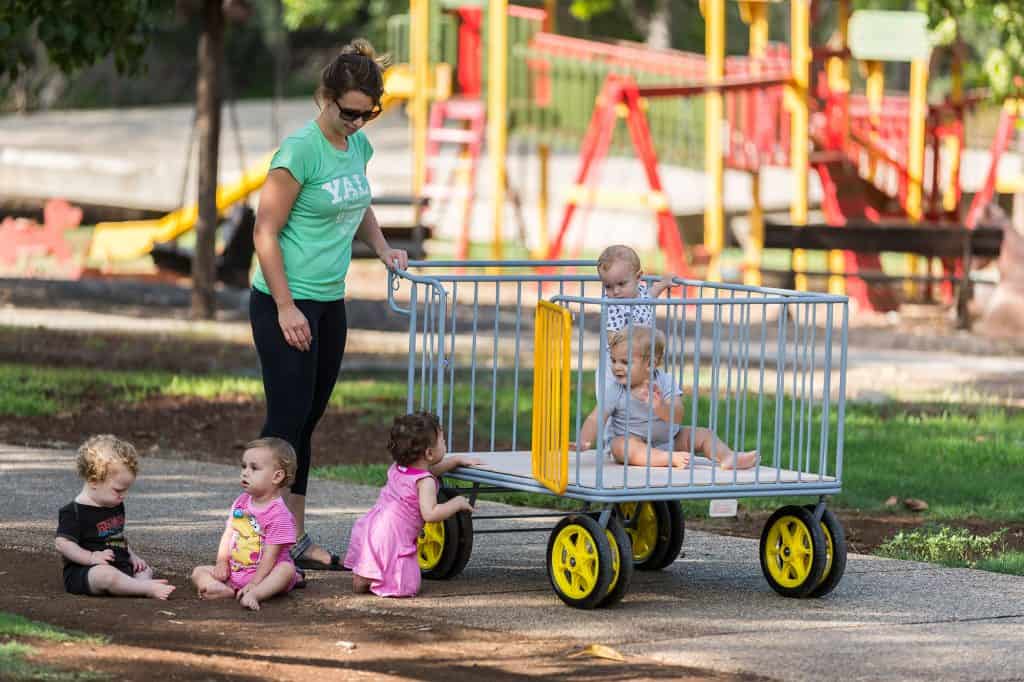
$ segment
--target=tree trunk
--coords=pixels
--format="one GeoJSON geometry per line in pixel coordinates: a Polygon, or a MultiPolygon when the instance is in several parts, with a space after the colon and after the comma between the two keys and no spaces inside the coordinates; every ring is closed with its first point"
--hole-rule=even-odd
{"type": "Polygon", "coordinates": [[[224,19],[221,0],[203,0],[202,29],[198,49],[197,110],[197,125],[199,132],[198,207],[198,221],[196,225],[196,243],[192,266],[193,287],[191,311],[193,318],[212,319],[216,312],[215,242],[218,219],[216,202],[221,108],[221,64],[223,56],[224,19]]]}
{"type": "Polygon", "coordinates": [[[670,16],[671,12],[669,0],[656,0],[647,26],[646,45],[654,49],[669,49],[671,45],[670,16]]]}

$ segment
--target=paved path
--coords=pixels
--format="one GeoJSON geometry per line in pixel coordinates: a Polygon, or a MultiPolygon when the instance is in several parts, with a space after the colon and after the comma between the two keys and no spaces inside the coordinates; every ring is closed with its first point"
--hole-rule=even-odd
{"type": "MultiPolygon", "coordinates": [[[[661,573],[638,573],[622,604],[610,610],[580,611],[564,607],[548,586],[544,565],[546,533],[477,535],[470,564],[459,578],[446,582],[427,582],[422,597],[410,600],[380,600],[349,596],[349,574],[316,574],[325,585],[297,598],[342,600],[345,607],[412,616],[430,621],[579,643],[605,643],[629,655],[675,664],[751,673],[787,680],[1024,680],[1024,578],[851,554],[845,578],[832,595],[821,600],[790,600],[774,595],[759,572],[756,541],[688,532],[683,557],[661,573]]],[[[211,559],[227,505],[238,491],[236,469],[224,466],[147,458],[142,461],[142,474],[129,499],[129,535],[141,554],[159,566],[182,572],[194,563],[211,559]]],[[[57,509],[78,491],[71,452],[0,446],[0,476],[7,492],[0,500],[0,542],[50,550],[57,509]]],[[[326,481],[312,481],[309,500],[312,530],[329,544],[341,548],[353,520],[375,500],[375,489],[326,481]]],[[[56,559],[53,586],[60,589],[56,559]]],[[[484,512],[500,506],[484,504],[484,512]]]]}

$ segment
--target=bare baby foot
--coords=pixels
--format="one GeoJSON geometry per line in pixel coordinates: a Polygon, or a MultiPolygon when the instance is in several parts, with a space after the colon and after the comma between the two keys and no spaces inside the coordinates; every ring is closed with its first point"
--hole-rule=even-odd
{"type": "Polygon", "coordinates": [[[240,602],[241,605],[251,610],[256,611],[260,611],[260,604],[250,591],[241,597],[240,602]]]}
{"type": "Polygon", "coordinates": [[[149,598],[153,598],[161,600],[167,600],[171,594],[175,591],[176,587],[167,583],[167,581],[162,579],[149,580],[147,595],[149,598]]]}
{"type": "Polygon", "coordinates": [[[734,469],[748,469],[753,467],[759,462],[759,454],[757,450],[738,453],[734,453],[732,456],[724,458],[720,463],[721,468],[729,470],[734,469]]]}
{"type": "Polygon", "coordinates": [[[690,463],[690,453],[686,451],[674,451],[672,454],[672,467],[688,467],[690,463]]]}
{"type": "Polygon", "coordinates": [[[209,581],[198,588],[198,595],[200,599],[207,600],[223,599],[234,596],[234,590],[222,583],[214,581],[209,581]]]}

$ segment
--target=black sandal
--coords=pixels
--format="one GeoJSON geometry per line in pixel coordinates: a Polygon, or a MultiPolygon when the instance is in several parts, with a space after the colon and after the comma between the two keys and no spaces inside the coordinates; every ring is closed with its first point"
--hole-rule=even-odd
{"type": "Polygon", "coordinates": [[[342,564],[339,555],[331,553],[329,563],[303,557],[303,555],[313,543],[309,535],[305,533],[293,546],[290,551],[293,561],[298,568],[306,570],[342,571],[347,570],[342,564]]]}

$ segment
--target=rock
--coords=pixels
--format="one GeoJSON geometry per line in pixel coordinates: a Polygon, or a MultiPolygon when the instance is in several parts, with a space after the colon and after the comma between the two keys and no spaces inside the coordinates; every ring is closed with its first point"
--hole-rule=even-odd
{"type": "Polygon", "coordinates": [[[914,498],[906,498],[904,501],[904,506],[908,509],[915,512],[922,512],[927,510],[929,506],[926,501],[914,498]]]}

